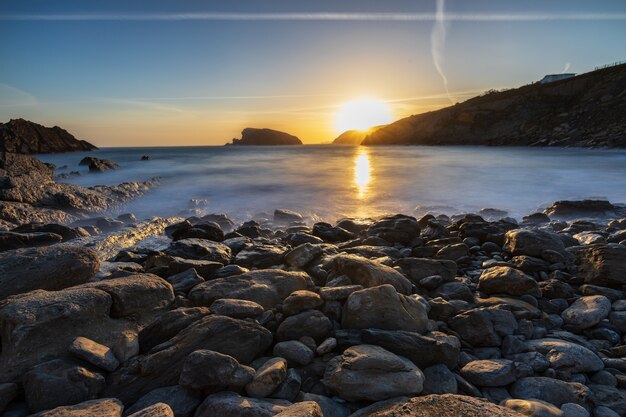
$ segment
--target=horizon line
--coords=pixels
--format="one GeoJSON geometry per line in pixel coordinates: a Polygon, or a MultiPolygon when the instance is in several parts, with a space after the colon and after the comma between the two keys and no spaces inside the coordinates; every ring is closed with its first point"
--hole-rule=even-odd
{"type": "MultiPolygon", "coordinates": [[[[333,13],[323,12],[301,13],[240,13],[218,12],[191,12],[189,13],[79,13],[57,14],[0,14],[0,20],[5,21],[389,21],[402,22],[433,21],[437,19],[436,13],[399,13],[395,12],[353,13],[333,13]]],[[[444,20],[449,21],[482,22],[492,22],[508,21],[512,22],[537,21],[617,21],[626,20],[626,13],[446,13],[444,20]]]]}

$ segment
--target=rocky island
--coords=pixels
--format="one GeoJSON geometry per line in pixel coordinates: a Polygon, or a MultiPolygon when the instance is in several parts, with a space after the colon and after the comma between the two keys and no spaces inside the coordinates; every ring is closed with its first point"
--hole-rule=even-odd
{"type": "MultiPolygon", "coordinates": [[[[278,209],[271,218],[237,224],[221,213],[190,217],[166,227],[167,240],[161,248],[136,245],[106,256],[81,244],[82,228],[32,223],[2,233],[20,236],[46,233],[55,239],[23,239],[21,248],[0,251],[0,409],[13,416],[205,417],[221,416],[280,417],[372,417],[521,416],[606,417],[626,416],[626,208],[604,201],[559,201],[518,221],[495,210],[452,216],[428,214],[420,218],[400,214],[374,219],[343,219],[334,224],[307,221],[300,213],[278,209]]],[[[20,162],[37,168],[38,175],[46,175],[44,168],[27,159],[20,162]]]]}
{"type": "Polygon", "coordinates": [[[535,83],[518,88],[502,91],[490,91],[483,95],[446,108],[401,119],[370,134],[362,141],[362,145],[464,145],[521,146],[626,147],[626,64],[594,71],[563,80],[546,83],[535,83]]]}
{"type": "Polygon", "coordinates": [[[232,142],[226,145],[244,146],[246,145],[261,146],[268,146],[272,145],[276,146],[285,145],[302,145],[301,140],[297,137],[284,132],[265,128],[246,128],[241,132],[242,136],[241,139],[232,138],[232,142]]]}
{"type": "Polygon", "coordinates": [[[51,127],[46,127],[36,123],[22,119],[13,119],[6,123],[0,123],[0,151],[22,154],[47,153],[53,153],[79,151],[89,151],[97,149],[97,147],[84,140],[79,140],[65,130],[57,126],[51,127]]]}

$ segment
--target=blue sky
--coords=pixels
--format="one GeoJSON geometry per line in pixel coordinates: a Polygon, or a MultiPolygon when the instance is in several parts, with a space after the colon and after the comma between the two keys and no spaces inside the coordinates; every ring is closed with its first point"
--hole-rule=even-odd
{"type": "Polygon", "coordinates": [[[0,121],[20,116],[43,124],[63,126],[78,136],[102,146],[223,144],[247,126],[263,126],[289,131],[310,143],[331,141],[335,135],[333,117],[341,103],[362,97],[374,97],[388,102],[397,118],[450,104],[441,75],[434,62],[438,59],[453,101],[460,101],[491,88],[515,87],[541,78],[545,73],[584,72],[598,65],[626,59],[626,1],[491,1],[445,0],[440,30],[435,33],[436,1],[190,1],[36,1],[0,2],[0,121]]]}

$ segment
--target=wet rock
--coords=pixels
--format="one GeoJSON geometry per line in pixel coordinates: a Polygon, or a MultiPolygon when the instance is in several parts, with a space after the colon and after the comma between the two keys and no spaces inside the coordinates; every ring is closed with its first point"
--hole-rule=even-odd
{"type": "Polygon", "coordinates": [[[106,371],[111,372],[115,370],[120,364],[111,349],[105,346],[84,337],[77,337],[72,343],[69,348],[69,352],[77,357],[86,361],[106,371]]]}
{"type": "Polygon", "coordinates": [[[224,241],[224,234],[218,223],[207,221],[209,222],[196,222],[192,223],[188,221],[182,222],[169,226],[166,231],[172,238],[175,241],[192,238],[204,239],[219,242],[224,241]]]}
{"type": "Polygon", "coordinates": [[[379,237],[392,244],[395,243],[399,243],[403,245],[408,245],[416,238],[420,236],[421,229],[417,221],[414,217],[402,215],[394,215],[396,216],[385,217],[372,224],[367,230],[367,235],[379,237]]]}
{"type": "Polygon", "coordinates": [[[283,313],[288,316],[297,314],[302,311],[310,309],[314,309],[319,307],[323,304],[323,300],[317,293],[306,290],[298,290],[290,294],[283,302],[283,313]]]}
{"type": "Polygon", "coordinates": [[[64,239],[59,234],[43,232],[22,233],[18,233],[11,231],[0,231],[0,251],[4,251],[30,247],[47,246],[60,242],[64,239]]]}
{"type": "Polygon", "coordinates": [[[531,277],[516,269],[504,266],[497,266],[486,269],[481,273],[478,290],[490,294],[506,294],[516,296],[520,296],[526,294],[532,295],[539,298],[541,294],[538,283],[531,277]]]}
{"type": "Polygon", "coordinates": [[[174,417],[174,414],[171,408],[167,404],[163,403],[157,403],[136,412],[127,417],[174,417]]]}
{"type": "Polygon", "coordinates": [[[31,415],[30,417],[122,417],[122,411],[124,407],[118,399],[105,398],[82,402],[79,404],[67,406],[63,406],[31,415]]]}
{"type": "Polygon", "coordinates": [[[282,358],[272,358],[264,363],[256,372],[256,373],[250,382],[245,387],[246,391],[251,397],[258,398],[263,398],[268,396],[282,384],[286,377],[287,373],[287,361],[282,358]]]}
{"type": "Polygon", "coordinates": [[[616,207],[608,201],[604,200],[561,200],[553,203],[543,211],[549,216],[561,218],[567,218],[583,216],[593,216],[600,217],[608,215],[614,215],[616,207]]]}
{"type": "Polygon", "coordinates": [[[103,172],[109,170],[118,169],[121,167],[116,163],[106,159],[102,159],[94,157],[84,157],[79,163],[79,165],[84,166],[88,166],[90,172],[103,172]]]}
{"type": "Polygon", "coordinates": [[[615,244],[591,246],[578,252],[577,257],[577,263],[579,268],[578,275],[583,279],[585,283],[609,287],[617,287],[626,284],[626,262],[623,261],[626,259],[626,246],[615,244]]]}
{"type": "Polygon", "coordinates": [[[290,210],[284,209],[278,209],[274,211],[273,219],[275,223],[289,224],[290,223],[303,221],[302,215],[296,212],[290,210]]]}
{"type": "Polygon", "coordinates": [[[494,307],[486,307],[468,310],[453,317],[449,322],[450,327],[460,335],[463,340],[474,346],[500,346],[502,342],[502,337],[513,334],[517,328],[517,322],[513,314],[507,310],[494,307]]]}
{"type": "Polygon", "coordinates": [[[424,379],[422,372],[410,360],[398,356],[380,347],[371,345],[360,345],[346,349],[342,355],[334,358],[328,363],[324,376],[323,383],[329,390],[345,400],[354,401],[364,400],[373,401],[381,400],[399,396],[419,394],[422,390],[424,379]]]}
{"type": "MultiPolygon", "coordinates": [[[[167,266],[167,276],[171,277],[172,275],[176,275],[189,270],[194,269],[198,275],[205,280],[217,277],[217,271],[225,266],[221,263],[212,261],[200,260],[185,259],[177,257],[172,257],[171,259],[167,259],[165,262],[167,266]]],[[[147,272],[151,272],[148,269],[147,272]]]]}
{"type": "Polygon", "coordinates": [[[199,284],[205,281],[196,271],[194,268],[169,276],[167,280],[172,286],[175,293],[186,293],[194,287],[199,284]]]}
{"type": "Polygon", "coordinates": [[[97,254],[89,249],[76,246],[65,246],[42,247],[16,250],[0,253],[0,300],[15,294],[19,294],[39,289],[48,290],[58,290],[86,282],[95,275],[100,266],[97,254]]]}
{"type": "Polygon", "coordinates": [[[130,414],[144,409],[152,405],[159,403],[167,404],[172,410],[176,417],[193,417],[194,412],[201,401],[193,392],[179,385],[174,386],[159,388],[151,391],[142,397],[134,404],[126,410],[125,414],[130,414]]]}
{"type": "Polygon", "coordinates": [[[565,253],[565,246],[562,239],[558,234],[540,230],[520,229],[516,229],[506,232],[505,237],[504,250],[515,255],[526,255],[541,258],[544,250],[551,250],[560,253],[565,253]]]}
{"type": "Polygon", "coordinates": [[[269,269],[254,271],[226,278],[219,278],[199,284],[190,291],[189,298],[194,304],[207,306],[212,304],[215,300],[226,298],[246,300],[256,302],[266,309],[270,309],[281,303],[291,293],[298,290],[310,290],[315,288],[311,279],[306,273],[269,269]]]}
{"type": "Polygon", "coordinates": [[[340,227],[335,227],[327,223],[320,222],[313,225],[312,234],[326,242],[344,242],[355,238],[354,234],[340,227]]]}
{"type": "Polygon", "coordinates": [[[607,317],[611,309],[611,303],[609,299],[601,295],[589,296],[578,298],[572,305],[562,312],[561,316],[566,324],[576,329],[581,330],[594,326],[607,317]]]}
{"type": "Polygon", "coordinates": [[[424,278],[437,275],[441,277],[444,282],[449,282],[453,280],[457,272],[457,266],[456,262],[449,260],[439,260],[424,258],[416,258],[409,257],[400,259],[395,262],[396,266],[400,267],[403,272],[411,282],[417,285],[424,278]]]}
{"type": "Polygon", "coordinates": [[[249,268],[268,268],[282,264],[286,247],[272,244],[255,244],[239,251],[236,256],[234,262],[238,265],[249,268]]]}
{"type": "Polygon", "coordinates": [[[250,301],[234,299],[218,299],[211,304],[210,309],[215,314],[227,316],[235,318],[259,317],[264,311],[263,307],[257,303],[250,301]]]}
{"type": "Polygon", "coordinates": [[[191,307],[189,308],[180,308],[168,311],[162,314],[139,332],[138,337],[141,352],[146,352],[177,335],[180,331],[188,327],[188,326],[204,317],[212,313],[207,307],[191,307]]]}
{"type": "Polygon", "coordinates": [[[276,332],[276,336],[279,341],[292,340],[299,340],[301,337],[308,336],[312,337],[318,343],[324,340],[331,335],[333,329],[332,324],[328,318],[322,312],[315,310],[308,310],[293,316],[287,317],[279,326],[276,332]]]}
{"type": "Polygon", "coordinates": [[[204,239],[190,238],[172,242],[165,252],[170,255],[188,259],[206,260],[226,264],[230,263],[231,255],[231,249],[227,246],[221,243],[204,239]]]}
{"type": "Polygon", "coordinates": [[[293,367],[308,365],[313,359],[315,355],[313,351],[302,342],[294,340],[279,342],[274,346],[273,353],[276,357],[281,357],[287,360],[288,364],[293,367]]]}
{"type": "Polygon", "coordinates": [[[330,266],[330,271],[333,277],[344,275],[348,276],[353,284],[361,285],[366,288],[373,287],[385,284],[391,284],[400,294],[411,294],[412,283],[405,277],[394,269],[374,261],[354,255],[342,255],[333,256],[330,266]]]}
{"type": "Polygon", "coordinates": [[[236,359],[228,355],[213,351],[200,349],[190,353],[185,359],[182,370],[180,374],[179,384],[184,387],[194,389],[202,390],[213,387],[227,386],[242,387],[251,382],[255,374],[254,369],[244,365],[240,365],[236,359]]]}
{"type": "Polygon", "coordinates": [[[393,286],[386,284],[353,292],[348,298],[343,308],[342,317],[342,327],[359,329],[376,328],[390,330],[404,330],[422,333],[426,330],[428,323],[427,311],[423,304],[413,298],[398,293],[393,286]]]}
{"type": "Polygon", "coordinates": [[[286,264],[290,266],[302,269],[316,258],[322,254],[322,249],[320,245],[316,245],[309,243],[303,243],[290,251],[286,253],[284,259],[286,264]]]}
{"type": "Polygon", "coordinates": [[[530,400],[539,400],[544,401],[559,407],[566,403],[574,403],[585,406],[590,402],[591,392],[585,385],[578,383],[572,383],[545,377],[526,377],[518,380],[511,386],[510,393],[514,398],[530,400]]]}
{"type": "Polygon", "coordinates": [[[498,387],[508,385],[516,380],[516,367],[512,361],[505,359],[494,359],[490,360],[480,360],[472,361],[465,365],[461,370],[461,375],[470,382],[481,387],[498,387]]]}
{"type": "Polygon", "coordinates": [[[210,395],[206,398],[198,408],[194,417],[234,416],[243,417],[272,417],[288,408],[292,404],[286,400],[266,399],[260,399],[244,397],[232,392],[226,391],[210,395]]]}
{"type": "Polygon", "coordinates": [[[565,371],[572,374],[584,372],[593,372],[598,371],[604,368],[604,364],[597,355],[587,348],[581,345],[560,339],[550,338],[544,339],[537,339],[526,341],[527,346],[531,349],[541,353],[546,356],[552,368],[565,371]]]}

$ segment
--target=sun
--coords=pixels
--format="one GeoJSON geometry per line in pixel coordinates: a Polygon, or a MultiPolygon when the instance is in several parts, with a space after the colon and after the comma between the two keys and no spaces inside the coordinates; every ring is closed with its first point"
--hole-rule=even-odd
{"type": "Polygon", "coordinates": [[[343,104],[335,114],[335,127],[337,132],[340,133],[350,130],[358,130],[365,131],[375,126],[387,124],[393,121],[391,109],[384,101],[375,99],[358,99],[343,104]]]}

